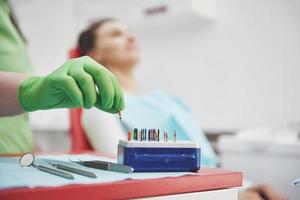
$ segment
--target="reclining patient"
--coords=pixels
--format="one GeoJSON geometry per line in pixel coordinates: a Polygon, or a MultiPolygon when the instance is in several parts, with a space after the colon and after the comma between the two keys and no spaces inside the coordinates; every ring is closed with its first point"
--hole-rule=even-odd
{"type": "Polygon", "coordinates": [[[125,102],[125,109],[122,113],[122,120],[120,121],[116,116],[102,112],[96,109],[84,110],[83,117],[83,125],[87,135],[93,148],[100,152],[116,155],[117,151],[117,143],[120,138],[127,138],[127,130],[135,128],[158,128],[161,130],[165,130],[170,134],[176,130],[177,134],[177,139],[193,140],[199,142],[202,150],[202,164],[208,166],[215,166],[217,162],[216,156],[206,137],[200,129],[195,119],[189,109],[177,98],[169,95],[159,90],[146,93],[140,90],[134,76],[134,69],[140,59],[138,43],[125,25],[119,22],[108,19],[97,22],[92,25],[85,31],[81,33],[78,44],[79,50],[82,55],[88,55],[106,67],[117,77],[124,92],[125,102]]]}
{"type": "MultiPolygon", "coordinates": [[[[201,165],[213,167],[217,165],[217,158],[210,144],[198,124],[190,110],[177,98],[167,94],[160,90],[145,92],[140,89],[134,75],[135,66],[140,62],[139,46],[137,41],[131,33],[126,25],[112,19],[105,19],[94,23],[81,33],[78,40],[78,47],[81,55],[88,55],[109,69],[117,78],[123,90],[125,99],[125,109],[122,113],[122,121],[119,120],[117,115],[108,114],[104,112],[94,109],[84,110],[83,115],[83,126],[91,144],[94,149],[102,153],[114,155],[116,156],[117,152],[117,146],[119,139],[126,139],[128,130],[135,128],[158,128],[166,131],[171,135],[175,129],[177,133],[177,139],[192,140],[199,143],[202,152],[201,165]]],[[[266,186],[261,187],[259,186],[240,194],[241,199],[261,199],[259,193],[267,195],[268,199],[284,199],[270,188],[266,186]]]]}

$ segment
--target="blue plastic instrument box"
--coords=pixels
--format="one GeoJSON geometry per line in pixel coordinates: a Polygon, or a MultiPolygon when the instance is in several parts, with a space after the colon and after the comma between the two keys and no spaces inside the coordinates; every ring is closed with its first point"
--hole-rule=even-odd
{"type": "Polygon", "coordinates": [[[199,146],[196,142],[188,141],[167,141],[169,142],[161,141],[135,141],[137,140],[130,141],[120,140],[118,147],[118,163],[126,165],[133,167],[135,172],[174,172],[187,171],[194,172],[200,170],[201,151],[199,146]]]}

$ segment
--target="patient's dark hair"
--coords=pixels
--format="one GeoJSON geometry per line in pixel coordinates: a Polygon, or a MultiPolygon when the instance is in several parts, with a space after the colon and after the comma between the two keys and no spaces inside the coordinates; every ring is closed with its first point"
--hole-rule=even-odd
{"type": "Polygon", "coordinates": [[[87,55],[94,47],[96,38],[96,34],[95,33],[97,29],[107,22],[114,21],[114,19],[112,18],[105,18],[100,20],[99,20],[89,25],[85,30],[81,32],[78,38],[77,44],[80,55],[81,56],[87,55]]]}

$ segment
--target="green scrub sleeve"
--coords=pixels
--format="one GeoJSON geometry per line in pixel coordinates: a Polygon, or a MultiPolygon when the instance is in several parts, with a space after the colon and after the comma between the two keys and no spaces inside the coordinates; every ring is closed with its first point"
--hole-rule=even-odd
{"type": "MultiPolygon", "coordinates": [[[[10,10],[6,1],[4,0],[0,0],[0,71],[17,72],[32,73],[32,66],[29,57],[27,53],[25,44],[16,28],[12,22],[10,16],[10,10]]],[[[19,153],[31,151],[33,146],[33,137],[29,125],[29,119],[28,114],[22,114],[22,115],[11,117],[0,117],[0,154],[7,153],[19,153]]]]}

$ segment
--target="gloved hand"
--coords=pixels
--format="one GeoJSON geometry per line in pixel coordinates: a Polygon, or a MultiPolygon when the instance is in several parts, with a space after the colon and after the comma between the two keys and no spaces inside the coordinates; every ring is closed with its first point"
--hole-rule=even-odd
{"type": "Polygon", "coordinates": [[[112,113],[116,113],[124,109],[124,102],[123,95],[117,80],[113,74],[88,56],[78,58],[69,60],[56,70],[47,76],[43,77],[32,77],[22,82],[19,88],[19,101],[24,110],[29,111],[33,111],[41,109],[64,108],[72,108],[79,107],[90,108],[94,106],[104,111],[112,113]]]}

